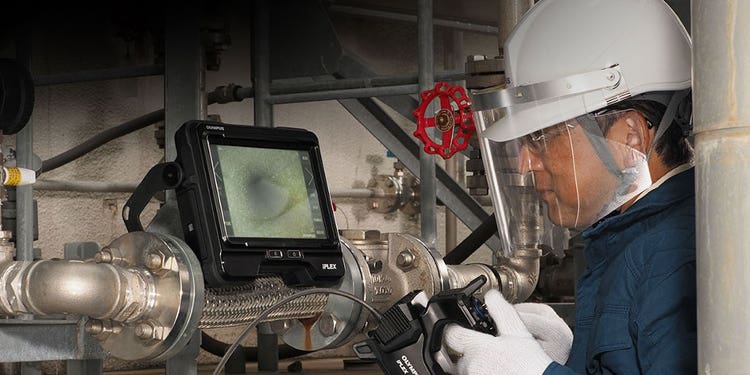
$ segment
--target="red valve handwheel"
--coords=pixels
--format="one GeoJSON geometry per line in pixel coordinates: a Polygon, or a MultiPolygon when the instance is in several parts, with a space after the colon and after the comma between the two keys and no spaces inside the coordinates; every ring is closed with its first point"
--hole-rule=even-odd
{"type": "Polygon", "coordinates": [[[413,113],[416,118],[417,128],[413,134],[424,143],[424,150],[429,154],[437,154],[446,159],[450,157],[456,152],[466,149],[469,143],[469,138],[475,130],[472,111],[469,100],[465,91],[462,86],[451,86],[443,82],[438,82],[432,90],[427,90],[421,93],[422,102],[413,113]],[[440,107],[431,118],[424,115],[431,102],[439,98],[440,107]],[[428,134],[427,129],[434,127],[440,132],[440,142],[433,141],[428,134]]]}

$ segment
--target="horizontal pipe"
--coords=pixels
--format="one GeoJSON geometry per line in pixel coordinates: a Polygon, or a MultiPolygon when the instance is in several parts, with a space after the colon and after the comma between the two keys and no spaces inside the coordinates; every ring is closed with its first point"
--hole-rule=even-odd
{"type": "Polygon", "coordinates": [[[163,75],[164,71],[164,65],[148,65],[144,66],[140,66],[124,67],[86,71],[33,76],[35,87],[71,83],[108,80],[115,79],[132,78],[150,76],[163,75]]]}
{"type": "MultiPolygon", "coordinates": [[[[36,190],[47,191],[64,191],[81,192],[104,193],[116,193],[121,192],[126,193],[133,192],[139,183],[116,182],[94,181],[69,181],[41,179],[34,184],[36,190]]],[[[380,198],[391,197],[393,196],[375,192],[369,189],[361,188],[363,189],[332,189],[330,192],[332,198],[380,198]]]]}
{"type": "MultiPolygon", "coordinates": [[[[358,16],[373,18],[377,18],[416,23],[418,16],[409,14],[383,11],[354,7],[337,5],[333,5],[329,7],[329,12],[358,16]]],[[[494,26],[442,19],[435,18],[432,23],[438,27],[442,27],[478,33],[497,35],[499,29],[494,26]]]]}
{"type": "Polygon", "coordinates": [[[126,193],[130,193],[134,191],[138,184],[137,183],[115,182],[93,181],[70,181],[54,180],[40,179],[42,180],[37,180],[34,186],[36,190],[55,191],[89,192],[98,193],[105,193],[109,192],[114,193],[121,192],[126,193]]]}
{"type": "MultiPolygon", "coordinates": [[[[288,94],[327,92],[343,90],[368,89],[380,88],[387,91],[388,87],[411,85],[418,82],[418,75],[398,75],[394,76],[386,76],[362,78],[340,79],[330,79],[314,81],[295,79],[276,80],[271,83],[270,92],[272,96],[281,97],[273,100],[282,100],[286,102],[294,101],[294,97],[284,97],[288,94]]],[[[241,101],[245,99],[254,97],[253,86],[245,87],[234,84],[218,87],[208,94],[208,104],[216,103],[220,104],[241,101]]],[[[455,70],[457,71],[444,71],[436,73],[435,81],[458,81],[466,79],[465,71],[455,70]]],[[[313,99],[317,101],[326,99],[313,99]]]]}
{"type": "Polygon", "coordinates": [[[11,262],[4,265],[0,274],[0,283],[3,287],[0,296],[0,310],[3,314],[13,316],[23,313],[45,316],[63,314],[88,316],[99,319],[112,319],[122,321],[132,321],[146,313],[151,306],[147,282],[143,276],[135,272],[130,272],[113,265],[64,260],[43,260],[32,262],[11,262]]]}
{"type": "Polygon", "coordinates": [[[322,91],[301,93],[270,95],[269,102],[273,104],[295,103],[304,102],[332,100],[369,97],[403,95],[416,94],[419,89],[418,84],[410,84],[406,85],[388,86],[380,87],[322,91]]]}

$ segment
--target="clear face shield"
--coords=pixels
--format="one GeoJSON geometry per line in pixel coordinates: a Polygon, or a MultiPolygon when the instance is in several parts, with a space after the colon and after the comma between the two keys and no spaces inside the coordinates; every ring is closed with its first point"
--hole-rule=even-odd
{"type": "MultiPolygon", "coordinates": [[[[490,190],[501,239],[507,257],[518,249],[549,245],[550,224],[560,227],[580,230],[588,227],[638,195],[651,185],[646,155],[638,149],[638,140],[643,140],[642,127],[632,125],[638,113],[633,110],[584,114],[547,126],[543,123],[527,123],[548,116],[530,116],[528,111],[514,118],[513,108],[477,111],[475,115],[490,190]],[[517,131],[515,137],[502,141],[495,141],[485,136],[490,125],[515,127],[536,130],[523,134],[517,131]],[[521,125],[515,121],[527,121],[521,125]]],[[[537,109],[545,112],[557,106],[547,106],[537,109]]]]}

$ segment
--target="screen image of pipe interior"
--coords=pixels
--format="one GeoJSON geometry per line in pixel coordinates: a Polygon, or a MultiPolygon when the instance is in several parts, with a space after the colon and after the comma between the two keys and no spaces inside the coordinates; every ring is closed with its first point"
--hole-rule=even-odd
{"type": "Polygon", "coordinates": [[[326,233],[312,170],[309,152],[302,150],[273,149],[215,144],[211,144],[211,155],[217,192],[220,198],[221,212],[225,232],[228,237],[263,238],[287,238],[304,239],[311,238],[326,239],[326,233]]]}

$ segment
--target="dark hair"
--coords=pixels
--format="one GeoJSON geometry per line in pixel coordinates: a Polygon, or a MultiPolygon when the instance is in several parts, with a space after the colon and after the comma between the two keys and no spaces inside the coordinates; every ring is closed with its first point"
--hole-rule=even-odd
{"type": "MultiPolygon", "coordinates": [[[[672,168],[688,162],[692,162],[694,155],[693,148],[690,142],[685,136],[682,127],[673,120],[666,131],[658,141],[655,147],[655,151],[661,158],[667,167],[672,168]]],[[[661,120],[666,110],[666,106],[658,102],[647,100],[626,100],[607,107],[606,110],[621,110],[632,109],[637,111],[644,116],[650,125],[658,129],[661,120]]]]}

